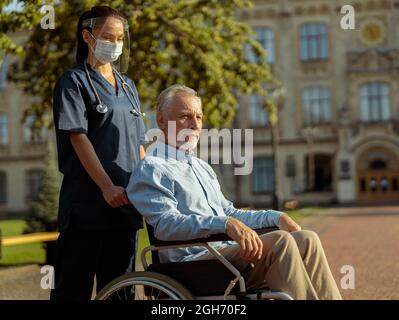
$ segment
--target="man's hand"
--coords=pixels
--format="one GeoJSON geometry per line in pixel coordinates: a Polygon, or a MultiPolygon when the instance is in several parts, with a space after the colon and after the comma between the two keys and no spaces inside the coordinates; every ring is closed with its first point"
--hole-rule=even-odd
{"type": "Polygon", "coordinates": [[[263,248],[263,244],[257,233],[240,221],[234,218],[229,218],[227,223],[226,230],[226,234],[232,239],[238,243],[240,247],[240,256],[244,259],[250,261],[256,259],[260,260],[262,258],[263,248]]]}
{"type": "Polygon", "coordinates": [[[280,216],[279,225],[280,226],[278,226],[280,230],[284,230],[290,232],[298,231],[301,230],[301,227],[292,219],[285,213],[284,213],[280,216]]]}
{"type": "Polygon", "coordinates": [[[103,195],[105,199],[110,206],[114,208],[129,204],[129,200],[128,199],[124,188],[119,186],[115,186],[113,185],[108,187],[103,191],[103,195]]]}

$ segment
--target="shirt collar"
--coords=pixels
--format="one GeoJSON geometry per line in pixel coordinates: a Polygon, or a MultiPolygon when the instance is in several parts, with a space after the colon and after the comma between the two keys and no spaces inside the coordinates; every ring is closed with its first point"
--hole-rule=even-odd
{"type": "Polygon", "coordinates": [[[176,148],[175,147],[165,143],[159,139],[155,142],[155,145],[151,153],[155,156],[160,157],[165,159],[170,158],[178,160],[178,161],[187,162],[191,163],[194,153],[193,150],[188,150],[186,151],[180,150],[176,148]]]}

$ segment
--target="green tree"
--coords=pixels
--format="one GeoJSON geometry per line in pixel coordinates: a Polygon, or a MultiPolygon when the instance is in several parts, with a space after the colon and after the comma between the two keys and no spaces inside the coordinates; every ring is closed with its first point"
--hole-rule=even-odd
{"type": "Polygon", "coordinates": [[[10,0],[2,0],[0,3],[0,64],[1,64],[6,54],[10,54],[22,57],[24,56],[23,47],[15,43],[10,39],[9,34],[16,32],[29,30],[34,26],[39,23],[41,16],[39,9],[42,2],[41,0],[31,1],[24,1],[22,10],[6,10],[9,5],[16,1],[10,0]]]}
{"type": "Polygon", "coordinates": [[[52,139],[48,139],[47,150],[46,168],[42,178],[41,184],[37,198],[32,202],[29,213],[26,219],[27,224],[27,228],[25,229],[25,233],[39,232],[44,231],[51,231],[55,230],[56,222],[57,220],[58,206],[59,188],[60,184],[53,143],[52,144],[52,139]]]}
{"type": "MultiPolygon", "coordinates": [[[[40,99],[28,108],[24,116],[31,114],[35,115],[36,121],[34,127],[50,126],[52,120],[51,113],[53,88],[58,77],[67,69],[74,65],[75,32],[77,20],[81,13],[95,5],[109,5],[123,13],[129,19],[131,46],[130,62],[128,75],[136,82],[142,103],[153,107],[157,95],[166,87],[175,83],[183,83],[197,90],[203,99],[203,103],[205,120],[212,126],[217,128],[229,126],[235,114],[238,104],[238,97],[243,94],[258,94],[267,98],[268,92],[265,88],[276,85],[277,81],[272,77],[269,67],[265,61],[265,53],[260,44],[253,39],[254,33],[250,27],[236,18],[237,11],[252,6],[249,0],[184,0],[176,1],[166,0],[96,1],[71,0],[58,2],[55,6],[55,30],[42,30],[38,22],[32,29],[28,40],[23,46],[25,55],[22,61],[13,67],[12,78],[29,94],[40,99]],[[255,63],[245,59],[245,46],[249,46],[258,58],[255,63]]],[[[32,1],[21,1],[27,3],[32,1]]]]}

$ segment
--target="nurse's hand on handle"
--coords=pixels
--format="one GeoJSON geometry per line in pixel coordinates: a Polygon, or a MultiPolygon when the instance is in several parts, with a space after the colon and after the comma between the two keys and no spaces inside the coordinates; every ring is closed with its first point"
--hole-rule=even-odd
{"type": "Polygon", "coordinates": [[[129,202],[124,188],[119,186],[112,185],[103,191],[103,195],[108,204],[115,208],[118,207],[129,204],[129,202]]]}
{"type": "Polygon", "coordinates": [[[115,186],[103,167],[97,155],[91,142],[88,138],[85,133],[80,133],[70,132],[70,141],[80,161],[85,169],[93,180],[101,190],[105,199],[109,205],[115,208],[124,205],[129,204],[129,202],[124,188],[119,186],[115,186]]]}

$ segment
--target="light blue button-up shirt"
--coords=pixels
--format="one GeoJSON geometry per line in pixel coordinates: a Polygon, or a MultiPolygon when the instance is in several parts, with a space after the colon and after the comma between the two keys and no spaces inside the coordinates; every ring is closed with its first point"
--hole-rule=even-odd
{"type": "MultiPolygon", "coordinates": [[[[230,201],[226,200],[222,193],[215,173],[209,164],[187,152],[182,151],[161,142],[157,141],[137,167],[132,174],[126,191],[129,199],[146,220],[154,229],[154,236],[160,240],[187,240],[205,237],[219,233],[225,233],[228,217],[234,217],[254,229],[277,226],[282,212],[271,210],[237,210],[230,201]]],[[[161,262],[170,262],[183,261],[195,259],[209,251],[203,247],[196,246],[194,247],[162,250],[159,255],[161,262]]],[[[211,245],[218,249],[233,244],[233,240],[232,241],[214,242],[211,245]]]]}

